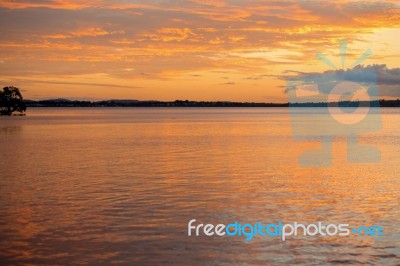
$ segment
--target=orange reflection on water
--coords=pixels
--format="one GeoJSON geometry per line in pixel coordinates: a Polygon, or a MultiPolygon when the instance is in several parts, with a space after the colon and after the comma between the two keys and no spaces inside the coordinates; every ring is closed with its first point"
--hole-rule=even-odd
{"type": "Polygon", "coordinates": [[[297,158],[303,151],[321,146],[317,141],[293,141],[289,115],[286,109],[245,108],[213,109],[93,109],[53,109],[51,116],[41,109],[32,110],[29,116],[16,120],[2,120],[2,127],[19,127],[17,131],[1,130],[0,142],[5,160],[0,160],[0,169],[5,169],[1,181],[1,223],[0,232],[4,260],[8,262],[51,264],[77,262],[92,263],[187,264],[194,260],[203,263],[245,263],[250,261],[254,264],[303,263],[316,262],[320,264],[339,262],[389,264],[398,258],[396,248],[399,232],[399,182],[398,177],[399,115],[397,110],[382,114],[384,127],[382,131],[364,135],[359,139],[363,143],[373,144],[381,150],[382,162],[375,164],[350,164],[346,158],[346,140],[340,137],[333,142],[333,168],[300,168],[297,158]],[[250,243],[239,237],[227,238],[187,237],[187,222],[194,218],[203,223],[259,222],[274,223],[281,221],[285,223],[302,222],[348,223],[355,226],[380,224],[384,229],[384,236],[379,238],[350,236],[329,238],[300,236],[283,242],[278,238],[255,237],[250,243]]]}

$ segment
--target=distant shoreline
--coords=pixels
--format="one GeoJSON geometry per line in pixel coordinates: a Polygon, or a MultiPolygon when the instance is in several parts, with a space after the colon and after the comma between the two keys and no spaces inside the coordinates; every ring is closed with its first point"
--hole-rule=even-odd
{"type": "Polygon", "coordinates": [[[400,99],[395,100],[359,101],[325,102],[320,102],[316,103],[312,102],[302,103],[270,103],[248,102],[213,101],[191,101],[187,100],[165,101],[150,101],[128,100],[115,100],[93,101],[80,101],[64,99],[51,99],[47,100],[41,100],[37,101],[33,100],[25,100],[26,106],[29,107],[205,107],[203,108],[212,107],[326,107],[330,106],[349,107],[400,107],[400,99]]]}

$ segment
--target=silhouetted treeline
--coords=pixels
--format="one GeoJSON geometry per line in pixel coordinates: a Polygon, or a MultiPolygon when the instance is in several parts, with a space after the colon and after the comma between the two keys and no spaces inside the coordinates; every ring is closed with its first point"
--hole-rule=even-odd
{"type": "Polygon", "coordinates": [[[346,101],[335,103],[328,103],[324,102],[314,103],[268,103],[246,102],[213,101],[200,101],[178,100],[169,102],[159,101],[120,100],[89,101],[82,101],[63,99],[52,99],[50,100],[41,100],[37,101],[31,100],[26,100],[25,102],[28,107],[325,107],[329,106],[352,107],[366,106],[379,107],[400,107],[400,99],[394,100],[383,100],[367,102],[346,101]]]}
{"type": "Polygon", "coordinates": [[[332,102],[328,103],[324,102],[320,102],[316,103],[313,102],[309,103],[289,103],[290,108],[291,107],[326,107],[330,106],[349,107],[400,107],[400,99],[396,99],[398,100],[392,100],[360,101],[352,101],[332,102]]]}

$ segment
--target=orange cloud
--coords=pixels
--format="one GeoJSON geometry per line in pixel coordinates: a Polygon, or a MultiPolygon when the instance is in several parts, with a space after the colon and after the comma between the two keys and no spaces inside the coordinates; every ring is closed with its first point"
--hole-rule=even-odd
{"type": "MultiPolygon", "coordinates": [[[[169,87],[180,86],[182,80],[190,79],[188,73],[201,72],[204,78],[197,77],[196,83],[211,95],[210,82],[218,77],[209,78],[213,71],[229,71],[237,80],[227,82],[243,89],[271,83],[270,75],[262,79],[246,79],[246,83],[237,81],[244,77],[274,74],[290,69],[316,68],[315,52],[322,49],[332,56],[337,56],[336,45],[338,39],[346,38],[353,49],[347,56],[354,58],[365,50],[363,46],[371,46],[377,50],[376,57],[389,62],[375,62],[397,65],[398,59],[397,40],[389,37],[399,32],[400,22],[400,10],[396,1],[315,1],[271,0],[249,1],[194,0],[181,2],[169,1],[114,1],[52,0],[22,1],[0,0],[0,18],[2,39],[0,43],[0,70],[4,79],[22,75],[38,75],[49,76],[105,73],[100,77],[107,83],[149,82],[142,86],[154,86],[151,80],[168,81],[169,87]],[[374,40],[371,36],[392,28],[392,33],[384,33],[382,38],[374,40]]],[[[220,79],[212,84],[220,84],[220,79]]]]}
{"type": "Polygon", "coordinates": [[[63,9],[69,9],[73,10],[86,8],[92,7],[97,3],[101,3],[101,1],[90,1],[90,4],[86,1],[73,0],[67,1],[69,0],[63,0],[41,1],[22,1],[4,0],[0,0],[0,6],[5,8],[12,9],[38,8],[42,8],[63,9]]]}
{"type": "Polygon", "coordinates": [[[228,5],[223,1],[219,0],[189,0],[189,2],[195,3],[197,4],[209,6],[216,7],[224,7],[228,5]]]}
{"type": "Polygon", "coordinates": [[[158,41],[168,42],[173,41],[182,41],[188,38],[189,37],[194,35],[194,33],[188,28],[163,28],[158,30],[157,29],[157,34],[151,35],[147,35],[151,40],[158,41]]]}
{"type": "Polygon", "coordinates": [[[72,31],[67,34],[61,34],[45,35],[42,37],[48,38],[59,39],[63,39],[75,37],[92,37],[109,35],[118,34],[123,34],[124,32],[123,30],[117,31],[107,31],[101,28],[91,27],[92,28],[81,29],[75,30],[77,31],[72,31]]]}

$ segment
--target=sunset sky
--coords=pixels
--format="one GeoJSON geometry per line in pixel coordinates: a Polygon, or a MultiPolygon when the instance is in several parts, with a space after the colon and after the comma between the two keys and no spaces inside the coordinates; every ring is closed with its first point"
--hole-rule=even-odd
{"type": "Polygon", "coordinates": [[[32,99],[62,98],[95,100],[106,99],[173,100],[179,99],[283,102],[287,101],[285,79],[294,75],[304,75],[332,70],[329,66],[316,59],[317,52],[324,53],[340,70],[339,40],[346,39],[348,43],[345,69],[349,68],[368,48],[374,54],[362,63],[363,67],[372,67],[377,69],[381,98],[400,98],[400,1],[290,1],[188,0],[157,0],[153,1],[135,0],[92,0],[66,0],[12,1],[0,0],[0,80],[2,86],[13,85],[21,88],[25,98],[32,99]]]}

